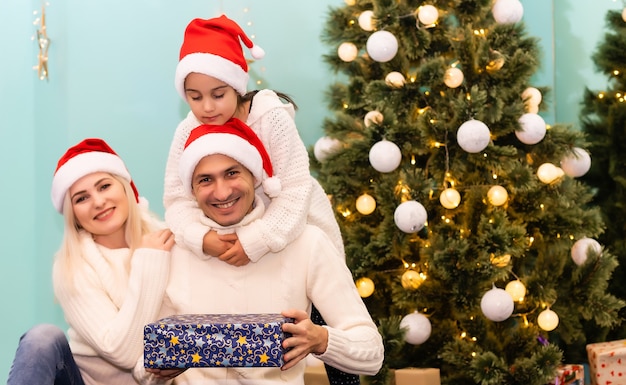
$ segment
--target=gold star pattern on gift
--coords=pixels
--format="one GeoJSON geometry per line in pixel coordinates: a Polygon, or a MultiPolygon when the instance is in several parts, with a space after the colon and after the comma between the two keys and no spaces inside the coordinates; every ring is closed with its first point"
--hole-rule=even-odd
{"type": "Polygon", "coordinates": [[[192,355],[192,362],[195,363],[199,363],[201,358],[201,356],[197,353],[196,353],[192,355]]]}
{"type": "Polygon", "coordinates": [[[263,363],[267,363],[269,359],[269,356],[267,354],[263,353],[259,358],[260,358],[260,362],[263,363]]]}
{"type": "Polygon", "coordinates": [[[173,346],[178,344],[179,343],[179,339],[178,336],[172,336],[170,340],[170,342],[172,345],[173,346]]]}
{"type": "Polygon", "coordinates": [[[247,338],[245,336],[241,336],[239,337],[237,342],[241,345],[247,344],[247,338]]]}

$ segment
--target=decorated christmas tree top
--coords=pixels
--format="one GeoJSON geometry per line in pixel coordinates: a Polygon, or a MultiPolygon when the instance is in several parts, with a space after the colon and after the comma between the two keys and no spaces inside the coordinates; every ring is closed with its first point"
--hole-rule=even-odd
{"type": "Polygon", "coordinates": [[[605,228],[597,208],[589,206],[592,190],[577,179],[590,168],[584,135],[561,125],[548,126],[539,114],[543,89],[530,86],[530,78],[538,67],[539,43],[528,36],[521,21],[523,7],[519,0],[453,0],[439,1],[381,0],[354,0],[330,9],[323,39],[332,47],[326,61],[343,78],[326,93],[334,116],[325,122],[325,136],[317,142],[311,156],[316,175],[332,199],[344,238],[347,260],[362,296],[386,341],[385,367],[371,382],[381,384],[393,383],[390,369],[410,367],[440,367],[444,384],[545,384],[552,380],[564,354],[578,357],[585,344],[584,325],[588,323],[609,327],[617,322],[617,312],[624,304],[605,291],[616,261],[595,239],[605,228]]]}

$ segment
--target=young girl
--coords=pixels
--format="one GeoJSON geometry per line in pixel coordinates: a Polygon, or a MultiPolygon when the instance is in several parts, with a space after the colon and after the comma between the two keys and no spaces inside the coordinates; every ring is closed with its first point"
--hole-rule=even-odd
{"type": "Polygon", "coordinates": [[[120,384],[135,385],[131,370],[143,352],[143,326],[156,319],[162,304],[169,274],[170,252],[174,244],[174,235],[147,209],[147,203],[140,199],[132,179],[120,157],[101,139],[87,139],[68,149],[60,159],[53,179],[51,195],[54,208],[65,216],[64,237],[54,260],[53,273],[54,291],[69,325],[69,344],[62,330],[52,325],[37,325],[22,336],[8,379],[8,385],[57,384],[84,384],[91,385],[120,384]]]}
{"type": "MultiPolygon", "coordinates": [[[[197,255],[215,256],[232,265],[239,266],[258,260],[269,252],[278,252],[303,232],[306,223],[316,226],[328,234],[340,255],[344,255],[343,241],[329,199],[318,182],[310,174],[308,152],[298,133],[294,119],[295,110],[293,103],[283,103],[278,95],[269,89],[247,94],[248,68],[239,39],[248,47],[255,58],[261,58],[264,53],[243,32],[239,25],[223,15],[217,18],[192,20],[186,29],[175,76],[175,87],[182,98],[189,104],[191,111],[177,127],[171,146],[165,172],[164,196],[165,220],[176,236],[178,243],[183,244],[197,255]],[[233,117],[247,123],[259,137],[269,153],[274,169],[274,176],[263,183],[263,190],[267,209],[262,217],[245,226],[238,228],[235,234],[222,235],[200,223],[201,211],[193,198],[187,195],[178,174],[179,161],[190,132],[200,124],[221,125],[233,117]]],[[[331,384],[359,384],[358,376],[345,374],[327,366],[331,384]]],[[[313,318],[323,323],[314,310],[313,318]]]]}

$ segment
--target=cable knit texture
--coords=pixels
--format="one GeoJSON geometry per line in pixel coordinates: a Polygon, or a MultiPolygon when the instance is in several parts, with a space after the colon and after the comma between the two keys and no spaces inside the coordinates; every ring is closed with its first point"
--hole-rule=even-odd
{"type": "Polygon", "coordinates": [[[70,327],[68,333],[70,346],[83,377],[87,385],[121,384],[136,384],[131,372],[139,356],[143,354],[143,329],[144,325],[157,319],[163,300],[170,268],[170,252],[145,248],[137,249],[131,256],[128,249],[109,249],[96,244],[89,233],[83,231],[80,235],[83,258],[74,264],[75,270],[70,278],[55,262],[53,269],[53,279],[54,291],[70,327]],[[75,278],[76,286],[70,287],[71,280],[75,278]]]}
{"type": "MultiPolygon", "coordinates": [[[[338,225],[328,198],[320,184],[310,175],[308,153],[298,133],[294,119],[295,112],[292,104],[283,103],[274,91],[268,90],[261,90],[254,97],[250,113],[246,122],[259,137],[265,146],[271,158],[275,176],[279,178],[282,188],[278,196],[272,199],[265,216],[237,230],[237,235],[248,257],[253,261],[257,261],[266,253],[279,251],[300,235],[307,223],[318,227],[327,234],[343,258],[344,246],[338,225]]],[[[202,258],[210,258],[201,253],[204,234],[211,228],[198,226],[198,218],[204,216],[192,196],[185,195],[178,173],[178,166],[185,143],[191,131],[201,124],[190,111],[187,117],[179,123],[171,145],[165,172],[164,195],[165,218],[168,225],[177,237],[177,242],[181,242],[202,258]]]]}
{"type": "MultiPolygon", "coordinates": [[[[326,353],[316,356],[323,361],[341,370],[352,373],[373,375],[381,368],[384,354],[382,339],[355,287],[351,274],[344,261],[325,233],[315,226],[306,226],[302,234],[281,251],[271,254],[257,262],[240,267],[231,266],[215,258],[200,260],[188,250],[177,245],[172,252],[172,258],[177,262],[171,267],[170,280],[167,290],[166,306],[160,315],[195,313],[219,314],[276,313],[293,308],[301,309],[309,312],[313,302],[326,321],[329,338],[326,353]]],[[[270,383],[303,384],[305,361],[301,361],[295,368],[285,371],[275,368],[227,368],[191,369],[176,378],[176,384],[249,384],[270,383]]],[[[259,203],[241,224],[247,224],[253,222],[263,215],[264,206],[259,203]]],[[[223,228],[205,218],[204,223],[222,232],[233,232],[237,228],[223,228]]]]}

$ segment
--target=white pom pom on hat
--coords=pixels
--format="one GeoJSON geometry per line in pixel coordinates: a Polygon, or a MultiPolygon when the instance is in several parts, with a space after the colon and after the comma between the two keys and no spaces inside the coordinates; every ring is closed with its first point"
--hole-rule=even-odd
{"type": "Polygon", "coordinates": [[[205,19],[197,18],[191,21],[186,28],[180,51],[179,60],[175,74],[175,87],[181,97],[186,100],[184,84],[186,77],[192,72],[204,74],[218,79],[230,85],[241,95],[245,94],[249,78],[247,62],[243,54],[241,41],[248,47],[254,60],[264,58],[265,53],[263,49],[252,42],[237,23],[223,15],[217,18],[205,19]]]}
{"type": "Polygon", "coordinates": [[[192,179],[194,170],[201,159],[208,155],[219,154],[229,156],[247,168],[255,178],[255,187],[262,185],[264,193],[271,197],[276,197],[282,190],[280,179],[273,175],[273,169],[270,157],[262,142],[250,127],[238,119],[232,118],[223,125],[201,125],[192,130],[187,141],[179,162],[179,174],[186,194],[192,196],[192,179]]]}
{"type": "Polygon", "coordinates": [[[97,172],[106,172],[117,175],[129,181],[137,202],[140,203],[140,198],[135,185],[123,161],[115,152],[104,140],[97,138],[88,138],[69,148],[66,152],[59,160],[53,178],[51,192],[51,197],[53,205],[58,212],[62,213],[66,193],[77,180],[89,174],[97,172]]]}

